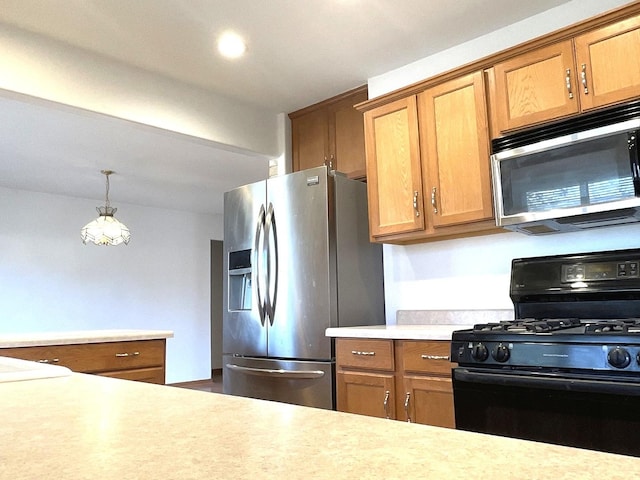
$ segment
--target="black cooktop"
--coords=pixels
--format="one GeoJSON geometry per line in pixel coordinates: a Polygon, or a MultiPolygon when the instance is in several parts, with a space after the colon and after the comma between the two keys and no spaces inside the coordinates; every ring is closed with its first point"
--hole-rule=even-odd
{"type": "Polygon", "coordinates": [[[626,319],[589,319],[567,318],[565,319],[524,319],[476,324],[470,331],[481,335],[496,336],[503,334],[537,334],[560,335],[617,334],[640,334],[640,319],[636,318],[626,319]]]}

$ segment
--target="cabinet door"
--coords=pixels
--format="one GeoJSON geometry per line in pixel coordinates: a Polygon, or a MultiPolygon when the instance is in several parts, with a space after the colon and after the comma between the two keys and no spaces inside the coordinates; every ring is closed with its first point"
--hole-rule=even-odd
{"type": "Polygon", "coordinates": [[[333,167],[340,172],[345,173],[349,178],[360,179],[366,176],[364,128],[363,114],[354,108],[354,105],[368,99],[367,88],[336,102],[329,107],[329,157],[333,156],[333,167]]]}
{"type": "Polygon", "coordinates": [[[297,171],[324,165],[327,155],[329,135],[328,130],[328,114],[327,109],[323,107],[309,112],[293,119],[291,123],[292,135],[292,152],[293,170],[297,171]]]}
{"type": "Polygon", "coordinates": [[[483,72],[477,72],[428,89],[419,95],[419,116],[423,170],[426,174],[423,182],[425,193],[431,195],[426,207],[432,225],[436,227],[490,219],[493,217],[489,159],[490,149],[483,72]]]}
{"type": "Polygon", "coordinates": [[[575,38],[576,60],[580,78],[580,83],[578,88],[582,109],[586,110],[622,101],[640,96],[640,15],[593,31],[575,38]]]}
{"type": "Polygon", "coordinates": [[[404,410],[400,416],[403,420],[412,422],[449,428],[455,428],[455,420],[453,398],[452,383],[450,378],[411,376],[405,376],[403,380],[404,390],[404,410]]]}
{"type": "Polygon", "coordinates": [[[373,237],[425,230],[418,129],[417,106],[416,96],[410,96],[365,112],[365,142],[366,150],[370,232],[373,237]]]}
{"type": "Polygon", "coordinates": [[[360,414],[375,417],[396,419],[395,405],[395,379],[394,374],[390,373],[339,372],[336,377],[337,411],[360,414]]]}
{"type": "Polygon", "coordinates": [[[502,132],[577,113],[579,109],[578,100],[576,74],[574,67],[572,42],[569,40],[532,51],[495,65],[495,91],[492,97],[495,101],[498,129],[502,132]]]}

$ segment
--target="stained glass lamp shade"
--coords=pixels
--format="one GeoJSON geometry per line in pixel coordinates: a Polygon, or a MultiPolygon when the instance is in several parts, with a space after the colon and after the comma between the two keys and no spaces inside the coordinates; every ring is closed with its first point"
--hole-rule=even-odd
{"type": "Polygon", "coordinates": [[[110,206],[109,197],[109,175],[114,172],[106,169],[100,172],[106,175],[106,197],[105,206],[96,208],[100,216],[83,227],[81,231],[81,236],[83,244],[92,243],[98,245],[118,245],[122,243],[128,244],[130,239],[130,232],[128,228],[114,217],[114,215],[117,209],[110,206]]]}

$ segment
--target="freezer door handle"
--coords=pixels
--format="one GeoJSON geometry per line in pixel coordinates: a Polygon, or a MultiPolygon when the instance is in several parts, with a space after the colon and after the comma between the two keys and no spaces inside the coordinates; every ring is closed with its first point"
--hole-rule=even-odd
{"type": "Polygon", "coordinates": [[[266,264],[267,292],[265,306],[266,314],[269,318],[270,325],[273,325],[276,306],[278,286],[278,243],[275,216],[273,204],[270,203],[267,210],[265,220],[265,237],[267,253],[266,264]]]}
{"type": "Polygon", "coordinates": [[[265,210],[264,205],[261,205],[258,217],[256,228],[254,248],[254,260],[255,270],[257,303],[260,320],[263,327],[265,324],[265,304],[263,298],[263,292],[265,288],[262,269],[262,263],[264,255],[264,238],[263,238],[265,231],[265,210]]]}
{"type": "Polygon", "coordinates": [[[308,379],[314,379],[324,377],[325,372],[318,370],[296,370],[274,369],[267,369],[251,367],[247,367],[228,363],[225,366],[231,370],[236,371],[250,375],[261,376],[265,376],[285,378],[308,379]]]}

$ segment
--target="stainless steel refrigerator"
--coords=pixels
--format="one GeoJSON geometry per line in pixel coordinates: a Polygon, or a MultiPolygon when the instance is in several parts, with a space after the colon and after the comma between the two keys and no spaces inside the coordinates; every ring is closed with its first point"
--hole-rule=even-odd
{"type": "Polygon", "coordinates": [[[384,307],[382,247],[369,242],[366,184],[327,171],[325,166],[275,177],[225,193],[224,221],[223,364],[223,393],[330,409],[335,407],[335,358],[333,340],[324,336],[327,327],[385,324],[384,307]]]}

